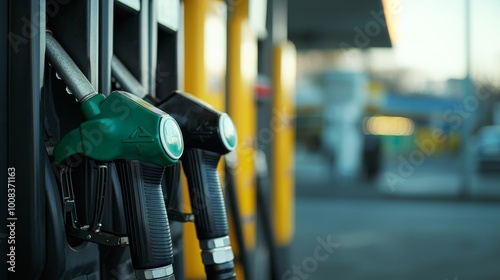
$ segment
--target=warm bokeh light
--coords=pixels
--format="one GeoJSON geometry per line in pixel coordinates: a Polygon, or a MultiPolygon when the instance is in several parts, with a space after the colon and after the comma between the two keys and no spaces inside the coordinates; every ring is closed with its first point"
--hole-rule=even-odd
{"type": "Polygon", "coordinates": [[[407,118],[402,117],[386,116],[373,116],[375,117],[365,118],[364,125],[364,129],[366,134],[380,135],[395,136],[404,136],[411,135],[414,130],[414,124],[412,120],[407,118]]]}

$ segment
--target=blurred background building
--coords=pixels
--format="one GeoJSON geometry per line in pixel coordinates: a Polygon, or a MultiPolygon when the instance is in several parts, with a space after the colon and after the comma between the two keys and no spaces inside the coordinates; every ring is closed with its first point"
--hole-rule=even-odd
{"type": "Polygon", "coordinates": [[[498,20],[494,12],[500,5],[495,1],[428,1],[401,1],[355,1],[350,4],[339,1],[317,6],[291,1],[289,20],[290,38],[299,46],[298,69],[298,82],[296,100],[299,150],[315,150],[327,157],[333,166],[330,175],[349,176],[362,175],[361,161],[364,138],[378,139],[382,152],[381,157],[389,159],[403,153],[409,153],[417,148],[417,144],[431,138],[434,130],[443,131],[445,140],[435,143],[435,151],[425,157],[456,156],[462,152],[459,141],[473,139],[482,126],[495,124],[494,116],[498,114],[497,108],[500,71],[500,40],[490,37],[498,20]],[[380,131],[371,131],[367,126],[373,116],[388,116],[377,121],[378,126],[393,128],[380,131]],[[408,127],[395,127],[395,119],[389,117],[406,118],[408,127]],[[347,148],[345,141],[352,143],[347,148]]]}
{"type": "Polygon", "coordinates": [[[380,1],[318,1],[314,3],[291,0],[289,4],[289,35],[298,47],[298,77],[296,93],[297,117],[297,138],[295,174],[297,183],[297,221],[294,262],[308,271],[307,253],[314,249],[317,236],[304,228],[317,228],[316,234],[330,235],[340,246],[325,263],[319,262],[315,271],[287,279],[500,279],[500,269],[496,264],[500,259],[500,225],[497,218],[500,194],[500,135],[499,131],[500,39],[493,35],[500,22],[500,2],[492,0],[470,1],[441,0],[437,1],[386,0],[380,1]]]}

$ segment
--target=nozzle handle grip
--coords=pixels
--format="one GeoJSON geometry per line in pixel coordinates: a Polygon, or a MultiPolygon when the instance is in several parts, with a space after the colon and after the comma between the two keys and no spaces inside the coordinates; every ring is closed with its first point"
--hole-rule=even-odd
{"type": "Polygon", "coordinates": [[[137,270],[141,270],[168,266],[173,263],[173,248],[168,218],[161,185],[162,176],[164,171],[164,167],[133,160],[118,160],[116,165],[123,194],[127,230],[129,237],[130,248],[133,267],[137,270]]]}
{"type": "Polygon", "coordinates": [[[228,236],[228,223],[225,205],[219,177],[217,171],[217,165],[220,159],[220,154],[199,149],[186,149],[181,160],[187,180],[193,214],[195,215],[195,224],[197,236],[199,240],[204,240],[228,236]]]}

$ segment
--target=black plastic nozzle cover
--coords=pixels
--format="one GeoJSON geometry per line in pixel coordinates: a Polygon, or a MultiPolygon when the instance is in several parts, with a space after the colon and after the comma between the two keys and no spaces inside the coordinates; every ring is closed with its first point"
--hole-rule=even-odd
{"type": "Polygon", "coordinates": [[[219,120],[224,113],[217,110],[207,103],[184,92],[176,91],[156,105],[159,109],[168,112],[177,122],[181,128],[185,143],[185,149],[199,149],[214,152],[220,155],[228,154],[231,150],[224,145],[221,135],[219,120]]]}

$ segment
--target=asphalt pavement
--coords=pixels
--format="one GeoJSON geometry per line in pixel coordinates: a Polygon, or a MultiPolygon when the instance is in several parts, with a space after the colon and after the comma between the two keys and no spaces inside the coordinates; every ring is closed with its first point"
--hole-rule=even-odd
{"type": "Polygon", "coordinates": [[[291,248],[291,262],[288,268],[289,274],[282,279],[329,279],[352,280],[420,280],[425,279],[448,280],[500,280],[500,203],[412,200],[355,199],[308,197],[298,197],[296,207],[296,232],[291,248]],[[323,243],[332,243],[330,253],[323,247],[323,243]]]}
{"type": "Polygon", "coordinates": [[[463,170],[460,162],[457,158],[443,157],[429,158],[423,163],[406,170],[400,168],[401,161],[396,158],[386,162],[378,177],[370,181],[357,178],[337,178],[330,173],[328,162],[319,155],[298,155],[296,174],[295,236],[291,246],[290,263],[281,279],[400,280],[425,279],[448,280],[500,280],[500,176],[496,174],[478,174],[471,171],[469,187],[464,188],[463,170]],[[389,172],[401,177],[399,181],[388,180],[385,175],[389,172]]]}

